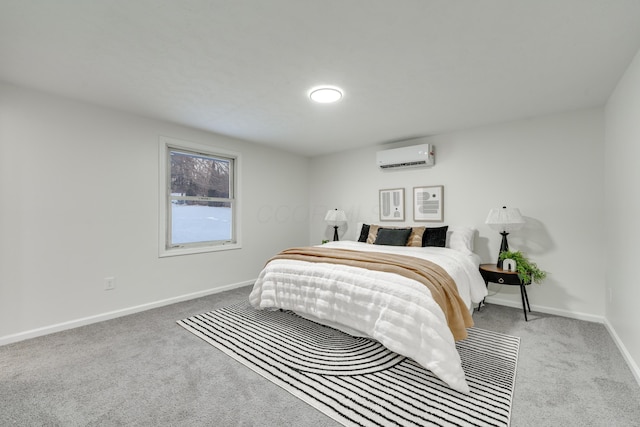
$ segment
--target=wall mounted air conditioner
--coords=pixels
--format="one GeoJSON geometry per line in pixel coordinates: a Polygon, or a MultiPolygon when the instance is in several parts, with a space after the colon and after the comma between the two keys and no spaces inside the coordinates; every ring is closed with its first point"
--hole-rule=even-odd
{"type": "Polygon", "coordinates": [[[435,163],[433,148],[430,144],[422,144],[405,147],[378,151],[376,155],[377,165],[382,169],[407,168],[433,166],[435,163]]]}

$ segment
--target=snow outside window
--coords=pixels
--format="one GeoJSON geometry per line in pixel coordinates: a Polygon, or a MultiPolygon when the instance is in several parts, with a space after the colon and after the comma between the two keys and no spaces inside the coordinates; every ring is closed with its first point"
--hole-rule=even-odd
{"type": "Polygon", "coordinates": [[[184,142],[161,138],[162,161],[161,174],[163,201],[161,220],[162,234],[160,256],[185,254],[239,248],[237,216],[237,178],[238,155],[184,142]]]}

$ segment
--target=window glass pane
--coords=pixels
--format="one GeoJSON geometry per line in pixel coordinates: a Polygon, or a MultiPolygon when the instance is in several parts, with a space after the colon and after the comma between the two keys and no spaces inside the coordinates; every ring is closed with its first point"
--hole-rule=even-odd
{"type": "Polygon", "coordinates": [[[171,237],[169,245],[196,244],[206,242],[224,242],[233,240],[232,201],[233,196],[232,179],[233,160],[211,156],[199,153],[177,150],[170,150],[171,222],[171,237]],[[226,199],[228,200],[193,200],[194,197],[203,198],[226,199]]]}
{"type": "Polygon", "coordinates": [[[173,200],[172,205],[172,243],[177,244],[194,243],[212,241],[228,241],[232,239],[232,211],[230,202],[217,202],[211,206],[206,202],[197,202],[179,201],[173,200]]]}
{"type": "Polygon", "coordinates": [[[170,182],[172,195],[207,197],[229,198],[231,191],[230,168],[230,160],[208,157],[203,155],[191,154],[175,151],[171,151],[171,173],[170,182]]]}

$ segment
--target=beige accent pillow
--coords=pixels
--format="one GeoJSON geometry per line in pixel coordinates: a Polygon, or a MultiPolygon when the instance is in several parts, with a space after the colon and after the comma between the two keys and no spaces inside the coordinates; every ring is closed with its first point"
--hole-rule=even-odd
{"type": "Polygon", "coordinates": [[[424,234],[426,226],[422,226],[420,227],[412,227],[412,231],[408,239],[406,246],[418,247],[422,247],[423,234],[424,234]]]}
{"type": "Polygon", "coordinates": [[[368,244],[374,244],[375,241],[377,237],[378,229],[381,227],[377,225],[370,225],[369,233],[366,242],[368,244]]]}

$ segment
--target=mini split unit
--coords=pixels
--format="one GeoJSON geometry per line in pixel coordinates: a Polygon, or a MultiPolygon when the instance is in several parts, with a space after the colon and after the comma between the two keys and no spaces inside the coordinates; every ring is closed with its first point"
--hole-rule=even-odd
{"type": "Polygon", "coordinates": [[[378,151],[376,157],[377,165],[382,169],[407,168],[434,166],[435,162],[433,147],[429,144],[421,144],[405,147],[378,151]]]}

